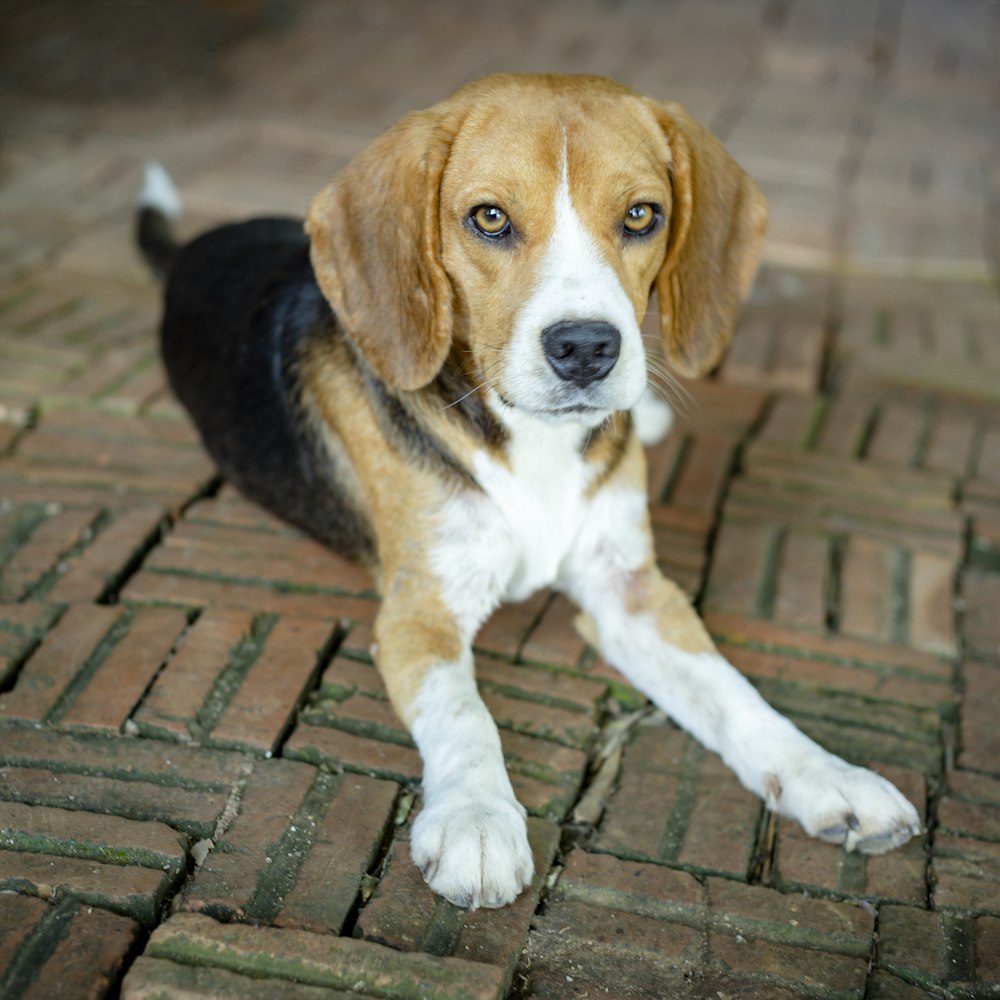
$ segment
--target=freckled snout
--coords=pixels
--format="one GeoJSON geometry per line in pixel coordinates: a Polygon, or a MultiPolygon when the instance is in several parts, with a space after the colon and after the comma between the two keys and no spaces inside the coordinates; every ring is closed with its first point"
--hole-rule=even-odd
{"type": "Polygon", "coordinates": [[[621,335],[617,328],[609,323],[601,321],[577,321],[573,320],[554,323],[543,330],[541,336],[542,347],[547,361],[560,379],[585,387],[606,377],[614,366],[619,356],[621,345],[621,335]]]}

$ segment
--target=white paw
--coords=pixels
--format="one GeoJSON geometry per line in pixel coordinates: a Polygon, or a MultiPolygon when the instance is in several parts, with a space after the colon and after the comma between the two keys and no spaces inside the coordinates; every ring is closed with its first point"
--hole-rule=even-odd
{"type": "Polygon", "coordinates": [[[516,800],[502,796],[484,798],[471,793],[458,791],[439,794],[426,803],[413,824],[410,837],[412,857],[432,889],[456,905],[472,909],[501,907],[511,902],[531,881],[534,871],[532,854],[528,843],[524,809],[516,800]]]}
{"type": "Polygon", "coordinates": [[[767,803],[776,810],[797,820],[810,835],[832,843],[841,844],[849,851],[880,854],[899,846],[921,832],[922,824],[916,809],[888,780],[869,770],[851,765],[832,755],[824,754],[822,758],[808,760],[783,770],[781,775],[769,775],[765,782],[767,803]]]}

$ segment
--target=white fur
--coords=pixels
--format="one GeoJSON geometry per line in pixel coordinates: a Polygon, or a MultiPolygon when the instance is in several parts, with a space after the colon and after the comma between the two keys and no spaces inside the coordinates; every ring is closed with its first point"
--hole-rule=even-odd
{"type": "Polygon", "coordinates": [[[182,210],[180,195],[166,170],[158,162],[152,161],[145,166],[144,183],[138,197],[138,208],[150,208],[158,210],[170,218],[178,218],[182,210]]]}
{"type": "Polygon", "coordinates": [[[652,446],[667,436],[673,424],[673,412],[670,406],[648,385],[641,398],[631,409],[635,429],[640,441],[647,446],[652,446]]]}
{"type": "Polygon", "coordinates": [[[797,820],[809,834],[868,853],[880,853],[907,841],[922,828],[914,807],[886,780],[868,770],[850,765],[821,748],[769,705],[744,676],[716,652],[691,653],[672,645],[650,613],[627,611],[625,601],[626,579],[641,563],[640,553],[645,544],[637,509],[644,500],[637,492],[609,491],[595,499],[588,522],[582,527],[579,546],[567,566],[567,588],[596,622],[604,655],[626,678],[709,749],[719,753],[748,789],[765,799],[772,809],[797,820]]]}
{"type": "Polygon", "coordinates": [[[602,255],[595,240],[572,205],[564,139],[561,180],[553,201],[553,229],[541,263],[536,286],[516,316],[502,388],[504,398],[534,414],[543,414],[556,406],[588,405],[597,412],[580,420],[593,427],[613,411],[628,409],[638,401],[646,384],[645,356],[640,332],[630,301],[615,272],[602,255]],[[621,333],[620,356],[608,376],[586,387],[575,386],[558,377],[545,358],[540,335],[547,326],[566,320],[607,321],[621,333]]]}
{"type": "Polygon", "coordinates": [[[432,888],[454,904],[472,908],[501,906],[511,902],[532,879],[534,867],[528,840],[524,808],[517,802],[505,768],[497,727],[476,691],[471,654],[458,663],[437,665],[428,672],[415,703],[417,714],[411,732],[423,759],[423,806],[411,829],[411,853],[432,888]]]}

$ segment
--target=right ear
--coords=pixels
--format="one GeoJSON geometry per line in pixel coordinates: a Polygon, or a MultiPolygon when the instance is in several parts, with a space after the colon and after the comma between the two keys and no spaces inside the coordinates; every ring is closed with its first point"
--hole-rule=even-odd
{"type": "Polygon", "coordinates": [[[441,116],[432,109],[407,116],[373,142],[312,199],[305,226],[310,237],[312,265],[320,287],[346,331],[379,376],[390,385],[405,390],[419,389],[433,380],[446,359],[452,340],[452,288],[440,260],[439,188],[452,137],[442,125],[441,116]]]}

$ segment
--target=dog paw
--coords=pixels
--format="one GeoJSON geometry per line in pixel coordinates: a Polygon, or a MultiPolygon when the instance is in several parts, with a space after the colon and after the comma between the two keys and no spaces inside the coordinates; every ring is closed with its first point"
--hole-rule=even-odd
{"type": "Polygon", "coordinates": [[[425,805],[414,822],[410,836],[412,857],[432,889],[454,904],[469,909],[501,907],[511,902],[531,881],[534,871],[532,854],[528,843],[524,809],[516,800],[505,798],[487,799],[458,794],[437,795],[425,805]]]}
{"type": "Polygon", "coordinates": [[[899,846],[921,832],[922,824],[916,809],[888,780],[867,769],[851,765],[831,755],[819,761],[809,762],[777,775],[770,775],[766,784],[768,805],[796,819],[809,834],[825,841],[843,845],[846,850],[878,855],[899,846]]]}

